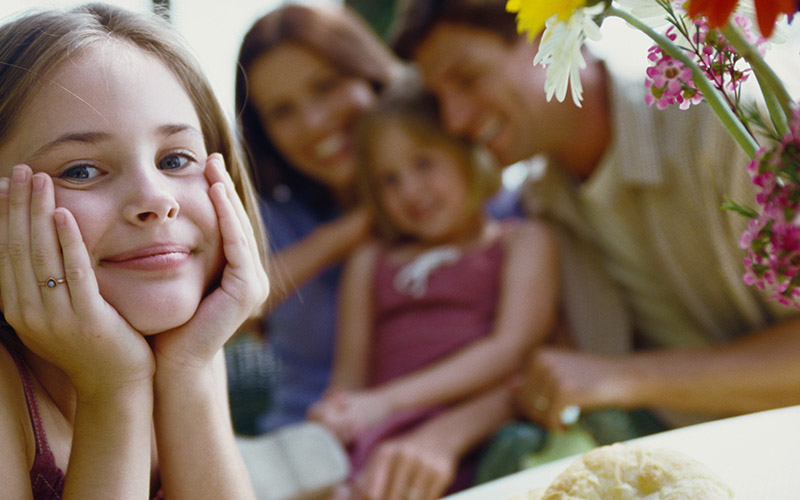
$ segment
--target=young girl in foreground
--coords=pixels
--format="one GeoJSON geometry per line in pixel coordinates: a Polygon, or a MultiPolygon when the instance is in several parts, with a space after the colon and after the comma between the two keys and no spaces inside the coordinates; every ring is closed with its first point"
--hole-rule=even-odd
{"type": "Polygon", "coordinates": [[[4,498],[23,499],[79,498],[136,499],[152,498],[185,499],[255,498],[234,441],[226,402],[222,346],[242,322],[264,302],[268,288],[252,190],[224,116],[202,74],[166,24],[157,19],[97,4],[73,10],[32,14],[0,27],[0,292],[4,319],[0,357],[0,479],[4,498]]]}
{"type": "MultiPolygon", "coordinates": [[[[334,374],[326,397],[312,408],[310,415],[331,428],[350,449],[355,471],[368,461],[377,442],[420,425],[449,404],[476,398],[480,391],[505,383],[532,347],[544,341],[556,321],[558,256],[553,234],[541,223],[525,221],[500,222],[486,218],[481,205],[497,186],[499,172],[482,160],[473,146],[446,133],[440,125],[436,102],[429,96],[412,92],[387,97],[367,114],[360,125],[360,180],[386,237],[357,249],[344,270],[334,374]]],[[[429,484],[412,485],[421,498],[438,497],[429,484]]]]}

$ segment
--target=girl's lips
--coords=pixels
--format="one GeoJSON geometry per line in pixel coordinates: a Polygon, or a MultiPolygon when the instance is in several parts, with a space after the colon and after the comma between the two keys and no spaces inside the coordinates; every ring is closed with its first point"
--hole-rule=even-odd
{"type": "Polygon", "coordinates": [[[134,250],[115,255],[102,259],[101,263],[106,266],[138,270],[160,271],[172,269],[176,268],[189,260],[191,254],[190,250],[187,246],[179,245],[158,245],[160,246],[148,247],[134,250]]]}

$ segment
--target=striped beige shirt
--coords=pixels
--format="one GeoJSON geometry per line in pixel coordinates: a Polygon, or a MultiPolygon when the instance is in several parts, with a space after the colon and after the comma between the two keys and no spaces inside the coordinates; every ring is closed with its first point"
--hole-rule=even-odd
{"type": "Polygon", "coordinates": [[[687,110],[647,108],[643,99],[644,81],[625,82],[613,76],[610,88],[613,117],[612,145],[591,177],[580,185],[552,164],[546,166],[541,175],[527,179],[523,197],[529,211],[557,223],[563,244],[564,309],[579,346],[588,351],[612,353],[628,351],[634,330],[654,346],[687,347],[723,342],[795,313],[790,309],[766,300],[763,293],[742,283],[744,251],[738,248],[738,239],[747,222],[742,216],[720,208],[725,195],[754,207],[753,190],[746,168],[749,160],[705,103],[687,110]]]}

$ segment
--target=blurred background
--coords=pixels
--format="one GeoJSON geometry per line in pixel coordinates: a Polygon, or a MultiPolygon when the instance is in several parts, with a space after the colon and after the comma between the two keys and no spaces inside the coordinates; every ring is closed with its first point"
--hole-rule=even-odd
{"type": "MultiPolygon", "coordinates": [[[[104,0],[108,3],[139,11],[152,11],[155,5],[161,12],[167,12],[171,21],[183,35],[195,51],[225,109],[229,114],[233,113],[235,67],[239,46],[244,35],[256,19],[284,1],[279,0],[104,0]]],[[[344,0],[348,4],[363,14],[381,35],[385,35],[393,13],[394,0],[344,0]]],[[[0,0],[0,22],[17,13],[32,9],[54,7],[68,7],[85,3],[87,0],[0,0]]],[[[316,2],[342,2],[343,0],[316,0],[316,2]]],[[[315,3],[315,0],[306,0],[305,3],[315,3]]]]}
{"type": "MultiPolygon", "coordinates": [[[[165,13],[194,49],[227,113],[232,116],[233,112],[235,65],[241,40],[254,21],[285,0],[105,0],[109,3],[141,11],[157,9],[165,13]]],[[[647,63],[645,56],[650,43],[641,33],[628,28],[619,20],[612,19],[603,24],[603,40],[593,48],[615,64],[629,67],[630,71],[642,74],[647,63]]],[[[800,93],[800,22],[795,22],[786,33],[788,42],[774,45],[768,55],[768,59],[790,87],[790,91],[796,98],[800,93]]],[[[348,4],[362,14],[381,36],[387,37],[396,3],[402,0],[298,0],[305,3],[340,2],[348,4]]],[[[52,7],[68,7],[82,3],[86,0],[0,0],[0,21],[28,9],[52,7]]]]}

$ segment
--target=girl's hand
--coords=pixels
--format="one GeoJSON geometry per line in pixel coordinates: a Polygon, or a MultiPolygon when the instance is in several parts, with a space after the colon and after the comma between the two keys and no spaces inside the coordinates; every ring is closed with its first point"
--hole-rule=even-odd
{"type": "Polygon", "coordinates": [[[14,329],[22,342],[38,356],[55,365],[67,374],[81,397],[92,397],[118,390],[121,385],[151,378],[154,370],[152,353],[143,337],[128,324],[100,294],[89,256],[75,219],[67,209],[55,207],[53,184],[49,175],[42,173],[34,174],[27,165],[14,166],[11,179],[0,178],[0,286],[3,312],[6,320],[14,329]]]}
{"type": "Polygon", "coordinates": [[[446,445],[437,441],[436,436],[427,435],[421,430],[410,434],[386,441],[379,446],[372,455],[366,469],[355,479],[358,489],[366,500],[434,500],[440,498],[455,478],[459,456],[449,451],[446,445]]]}
{"type": "Polygon", "coordinates": [[[392,414],[389,408],[382,400],[380,394],[375,391],[351,391],[338,388],[328,393],[323,399],[310,407],[308,414],[308,418],[319,422],[333,432],[344,445],[349,444],[355,437],[382,422],[392,414]]]}
{"type": "Polygon", "coordinates": [[[210,185],[209,196],[217,213],[224,257],[226,262],[218,286],[203,299],[194,315],[186,324],[174,329],[154,336],[152,345],[160,367],[164,360],[176,366],[209,366],[213,358],[244,321],[264,303],[269,291],[269,281],[260,257],[255,236],[245,209],[225,168],[222,156],[214,152],[207,159],[205,174],[210,185]]]}

